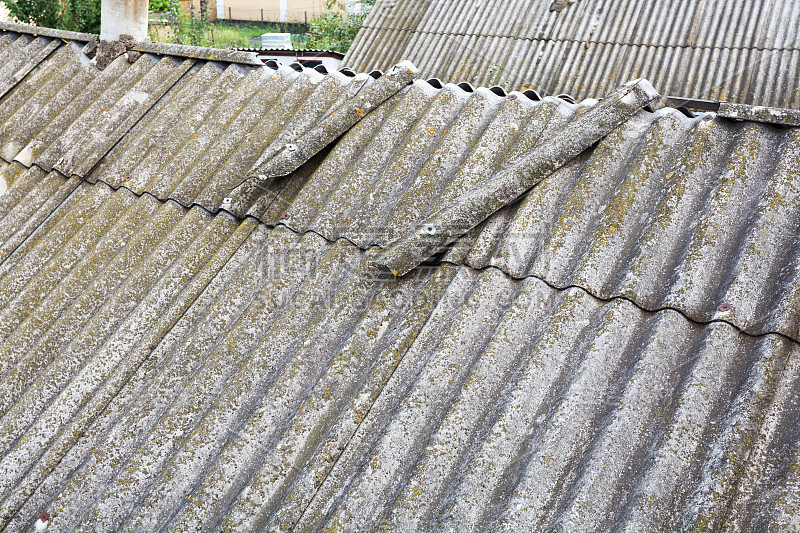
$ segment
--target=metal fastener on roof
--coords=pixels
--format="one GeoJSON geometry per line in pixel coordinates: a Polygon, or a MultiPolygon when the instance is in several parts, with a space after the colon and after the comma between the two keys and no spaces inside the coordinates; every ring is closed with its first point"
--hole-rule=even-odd
{"type": "Polygon", "coordinates": [[[726,312],[732,309],[732,305],[728,302],[724,302],[718,306],[718,311],[722,312],[726,312]]]}
{"type": "Polygon", "coordinates": [[[286,150],[293,152],[297,150],[297,146],[296,145],[292,143],[289,143],[285,145],[286,150]]]}
{"type": "Polygon", "coordinates": [[[427,234],[430,235],[434,235],[436,234],[436,230],[435,226],[428,224],[427,224],[423,226],[422,231],[427,234]]]}
{"type": "Polygon", "coordinates": [[[285,220],[290,218],[290,215],[287,213],[283,213],[285,214],[281,215],[281,219],[285,220]]]}
{"type": "Polygon", "coordinates": [[[715,112],[720,109],[721,101],[707,100],[676,96],[666,96],[666,105],[675,108],[683,107],[694,110],[715,112]]]}

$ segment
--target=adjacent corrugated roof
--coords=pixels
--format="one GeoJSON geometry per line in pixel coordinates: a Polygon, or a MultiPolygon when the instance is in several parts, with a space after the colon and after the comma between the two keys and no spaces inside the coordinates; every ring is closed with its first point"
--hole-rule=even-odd
{"type": "Polygon", "coordinates": [[[531,87],[545,94],[568,93],[579,99],[601,95],[630,78],[646,77],[665,94],[800,109],[800,90],[796,82],[800,74],[800,35],[796,22],[800,13],[800,3],[795,0],[736,2],[717,0],[696,1],[638,0],[621,2],[608,0],[547,1],[401,0],[378,0],[342,63],[357,70],[386,67],[399,59],[409,59],[422,68],[422,73],[456,83],[464,81],[479,85],[499,84],[514,89],[531,87]]]}
{"type": "MultiPolygon", "coordinates": [[[[208,51],[117,60],[99,73],[74,40],[56,43],[0,100],[0,240],[0,522],[8,531],[28,530],[43,509],[51,514],[49,531],[129,529],[426,530],[786,530],[800,528],[798,310],[800,306],[798,130],[707,115],[691,118],[674,109],[643,110],[442,251],[398,278],[379,265],[384,250],[464,192],[488,188],[497,173],[546,145],[568,124],[578,125],[600,104],[419,81],[403,88],[405,67],[378,78],[207,60],[208,51]],[[69,83],[86,79],[91,98],[69,83]],[[12,160],[31,146],[29,161],[12,160]]],[[[2,40],[24,54],[35,38],[5,29],[2,40]]]]}

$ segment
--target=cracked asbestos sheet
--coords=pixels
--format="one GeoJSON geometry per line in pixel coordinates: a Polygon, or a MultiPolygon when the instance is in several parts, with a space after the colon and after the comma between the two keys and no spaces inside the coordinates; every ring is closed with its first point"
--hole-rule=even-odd
{"type": "Polygon", "coordinates": [[[479,187],[466,192],[446,207],[430,216],[411,234],[389,245],[377,261],[396,275],[404,275],[427,258],[441,251],[445,246],[475,227],[501,208],[517,200],[526,192],[554,171],[582,152],[660,96],[646,80],[636,80],[625,85],[589,109],[531,152],[512,162],[479,187]]]}

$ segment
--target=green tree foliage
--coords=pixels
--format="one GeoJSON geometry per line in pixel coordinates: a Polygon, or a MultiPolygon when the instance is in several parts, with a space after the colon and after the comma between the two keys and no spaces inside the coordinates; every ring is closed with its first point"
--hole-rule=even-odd
{"type": "Polygon", "coordinates": [[[91,33],[100,33],[100,0],[1,0],[8,8],[10,15],[20,22],[45,27],[55,28],[72,31],[91,33]]]}
{"type": "Polygon", "coordinates": [[[170,10],[170,4],[169,0],[149,0],[149,11],[164,12],[170,10]]]}
{"type": "Polygon", "coordinates": [[[165,20],[170,29],[170,34],[167,39],[168,42],[199,46],[209,46],[206,37],[206,33],[209,28],[207,9],[207,2],[201,2],[201,9],[199,14],[195,13],[194,5],[190,5],[190,14],[185,14],[179,0],[167,0],[168,8],[165,12],[165,20]]]}
{"type": "Polygon", "coordinates": [[[375,0],[361,0],[360,5],[360,12],[348,15],[346,5],[340,0],[326,0],[327,11],[321,15],[314,17],[309,25],[309,32],[310,36],[307,44],[309,48],[336,50],[344,53],[351,45],[369,12],[374,5],[375,0]]]}

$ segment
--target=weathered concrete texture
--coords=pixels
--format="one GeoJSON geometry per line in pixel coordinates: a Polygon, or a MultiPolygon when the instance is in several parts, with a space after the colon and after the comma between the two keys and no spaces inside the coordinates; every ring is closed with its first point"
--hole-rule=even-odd
{"type": "Polygon", "coordinates": [[[123,35],[129,35],[134,41],[142,41],[148,38],[148,0],[101,0],[101,26],[100,39],[111,42],[121,40],[123,35]]]}
{"type": "MultiPolygon", "coordinates": [[[[146,54],[133,64],[120,57],[100,74],[75,45],[63,45],[31,71],[0,103],[0,158],[76,175],[191,206],[197,204],[214,213],[222,209],[241,217],[251,215],[270,225],[284,225],[298,232],[313,231],[332,241],[344,237],[362,248],[381,247],[418,232],[426,219],[464,194],[482,189],[488,178],[543,147],[573,121],[577,121],[595,101],[574,104],[562,99],[417,80],[360,118],[342,137],[288,176],[267,180],[251,204],[233,196],[231,188],[242,181],[268,148],[287,144],[278,140],[314,128],[331,108],[365,93],[369,76],[240,65],[146,54]]],[[[557,287],[578,285],[603,298],[623,296],[648,309],[675,308],[697,321],[726,320],[749,333],[779,332],[798,339],[800,295],[800,247],[796,239],[797,212],[792,207],[798,188],[796,130],[728,120],[712,114],[690,118],[670,108],[637,113],[593,147],[538,184],[517,203],[501,209],[451,245],[444,259],[478,268],[494,266],[515,277],[536,276],[557,287]]],[[[23,65],[35,38],[5,35],[4,57],[23,65]]]]}
{"type": "Polygon", "coordinates": [[[99,36],[94,36],[85,46],[83,49],[83,54],[92,59],[94,58],[97,52],[97,49],[100,41],[99,36]]]}
{"type": "Polygon", "coordinates": [[[800,110],[775,108],[760,106],[748,105],[722,102],[718,112],[719,116],[742,120],[753,121],[789,126],[800,126],[800,110]]]}
{"type": "Polygon", "coordinates": [[[487,219],[498,210],[512,204],[544,178],[601,139],[618,126],[626,121],[659,96],[646,80],[638,80],[625,85],[572,120],[552,137],[537,145],[535,149],[508,164],[483,184],[460,195],[443,208],[428,217],[410,235],[390,244],[376,261],[396,275],[403,275],[487,219]]]}
{"type": "Polygon", "coordinates": [[[281,177],[287,176],[350,129],[365,116],[412,82],[418,70],[412,63],[404,62],[397,65],[374,81],[368,76],[357,91],[348,98],[339,99],[329,108],[324,110],[324,115],[304,128],[286,129],[267,147],[252,168],[248,171],[246,181],[241,186],[237,186],[232,193],[231,212],[245,213],[261,194],[270,180],[281,177]]]}
{"type": "Polygon", "coordinates": [[[382,103],[371,105],[370,75],[208,60],[213,51],[189,47],[148,49],[133,63],[120,56],[101,72],[82,51],[86,42],[1,30],[0,81],[31,67],[0,99],[0,225],[0,530],[27,531],[43,510],[51,515],[48,531],[379,531],[680,531],[789,531],[800,527],[800,312],[800,129],[641,107],[653,92],[632,90],[602,103],[419,80],[398,86],[382,103]],[[475,190],[475,210],[469,231],[433,260],[396,277],[375,263],[385,247],[475,190]],[[321,140],[288,176],[268,178],[256,200],[235,205],[229,193],[277,145],[323,124],[321,140]],[[559,168],[543,179],[524,170],[541,157],[559,168]]]}
{"type": "MultiPolygon", "coordinates": [[[[25,243],[0,265],[0,413],[0,519],[8,531],[26,530],[43,509],[51,513],[50,531],[130,530],[423,530],[430,531],[564,529],[599,532],[623,526],[655,532],[726,525],[741,530],[784,531],[796,524],[800,371],[800,344],[775,334],[754,338],[725,323],[700,325],[671,310],[646,312],[627,300],[600,301],[579,288],[558,290],[535,278],[513,279],[499,270],[440,265],[400,278],[385,276],[372,264],[377,250],[365,251],[349,243],[230,217],[84,182],[25,243]]],[[[37,180],[59,187],[65,178],[54,174],[37,180]]]]}
{"type": "Polygon", "coordinates": [[[110,41],[100,40],[96,50],[96,56],[95,56],[97,68],[102,71],[118,57],[122,55],[127,50],[126,46],[122,41],[116,40],[110,41]]]}
{"type": "Polygon", "coordinates": [[[57,38],[66,40],[82,42],[87,42],[93,39],[97,35],[49,28],[45,28],[10,22],[0,21],[0,32],[12,32],[53,38],[57,38]]]}

